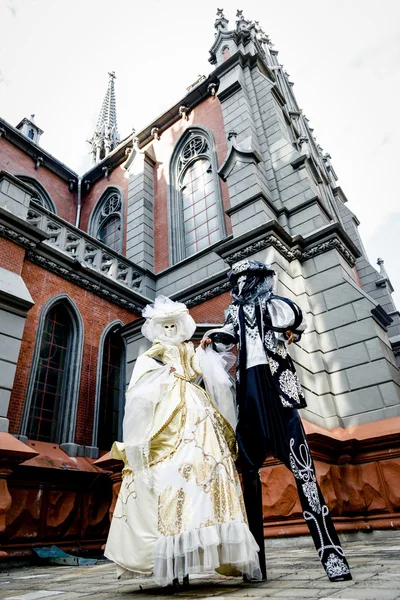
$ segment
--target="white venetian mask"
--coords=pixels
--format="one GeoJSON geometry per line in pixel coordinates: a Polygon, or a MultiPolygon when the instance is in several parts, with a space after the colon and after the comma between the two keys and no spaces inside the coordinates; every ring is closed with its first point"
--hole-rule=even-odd
{"type": "Polygon", "coordinates": [[[242,275],[238,278],[237,282],[238,286],[238,295],[240,296],[247,279],[247,277],[246,275],[242,275]]]}
{"type": "Polygon", "coordinates": [[[176,337],[177,333],[177,328],[176,323],[171,322],[169,323],[164,323],[163,327],[164,329],[164,333],[165,337],[171,339],[176,337]]]}

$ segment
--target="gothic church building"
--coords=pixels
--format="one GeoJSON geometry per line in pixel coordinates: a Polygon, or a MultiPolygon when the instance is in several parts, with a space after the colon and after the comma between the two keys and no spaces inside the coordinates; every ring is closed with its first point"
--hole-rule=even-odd
{"type": "MultiPolygon", "coordinates": [[[[273,264],[278,273],[278,292],[295,300],[308,315],[309,330],[291,352],[304,387],[309,407],[301,412],[316,462],[319,480],[339,531],[400,528],[400,317],[392,301],[390,280],[380,260],[379,271],[368,261],[358,231],[358,222],[338,181],[329,157],[316,142],[306,117],[298,106],[291,83],[266,33],[239,10],[233,27],[219,9],[215,23],[215,39],[210,51],[211,73],[198,79],[178,102],[141,131],[121,140],[117,128],[114,73],[109,73],[109,83],[91,145],[94,166],[81,177],[40,146],[41,130],[31,116],[15,126],[0,120],[0,558],[30,555],[32,546],[56,544],[67,550],[99,550],[104,543],[120,480],[121,465],[107,455],[113,441],[121,438],[125,387],[137,356],[147,345],[141,334],[141,309],[160,293],[186,303],[198,325],[197,336],[223,322],[230,299],[227,273],[232,263],[246,256],[273,264]]],[[[266,537],[306,533],[291,475],[276,459],[268,458],[262,472],[266,537]]]]}

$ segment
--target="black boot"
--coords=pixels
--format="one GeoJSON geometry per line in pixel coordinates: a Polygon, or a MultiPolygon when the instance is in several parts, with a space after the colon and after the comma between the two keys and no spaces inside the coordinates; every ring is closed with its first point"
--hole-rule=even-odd
{"type": "Polygon", "coordinates": [[[266,563],[264,541],[263,519],[262,500],[262,488],[259,473],[258,471],[247,471],[243,470],[242,477],[243,475],[244,497],[244,501],[250,530],[254,537],[260,549],[258,553],[262,578],[262,580],[250,579],[246,575],[243,581],[250,582],[259,582],[267,580],[266,563]]]}

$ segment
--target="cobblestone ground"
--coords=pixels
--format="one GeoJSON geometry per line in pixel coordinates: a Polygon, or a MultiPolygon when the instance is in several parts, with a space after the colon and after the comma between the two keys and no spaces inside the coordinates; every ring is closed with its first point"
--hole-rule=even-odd
{"type": "Polygon", "coordinates": [[[172,594],[170,589],[153,587],[151,580],[139,579],[117,582],[113,564],[101,560],[95,566],[79,567],[66,567],[50,566],[14,568],[0,571],[0,599],[15,600],[76,600],[80,598],[90,600],[144,600],[176,598],[200,599],[214,597],[218,600],[239,600],[247,598],[314,599],[329,600],[338,598],[348,600],[400,600],[400,534],[386,539],[373,540],[372,536],[364,535],[362,541],[342,541],[352,570],[353,582],[332,583],[327,579],[313,549],[309,545],[300,548],[293,539],[280,540],[280,545],[267,552],[268,583],[255,585],[243,584],[240,579],[216,576],[192,578],[189,590],[172,594]]]}

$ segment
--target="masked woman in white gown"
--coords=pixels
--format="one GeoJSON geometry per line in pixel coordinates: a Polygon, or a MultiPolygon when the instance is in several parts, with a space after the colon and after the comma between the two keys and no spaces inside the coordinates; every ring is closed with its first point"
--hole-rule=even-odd
{"type": "Polygon", "coordinates": [[[141,332],[152,342],[152,347],[138,358],[127,390],[123,431],[123,443],[114,443],[111,456],[124,460],[123,478],[104,555],[116,563],[119,577],[125,574],[152,575],[158,585],[176,584],[181,576],[186,584],[190,573],[211,573],[215,570],[224,575],[242,575],[252,579],[261,577],[257,552],[258,547],[248,527],[240,483],[234,462],[236,454],[235,427],[235,412],[230,380],[224,368],[229,368],[225,359],[209,348],[205,351],[186,341],[192,337],[196,326],[185,305],[160,296],[142,312],[146,320],[141,332]],[[211,396],[194,382],[201,375],[211,396]]]}

